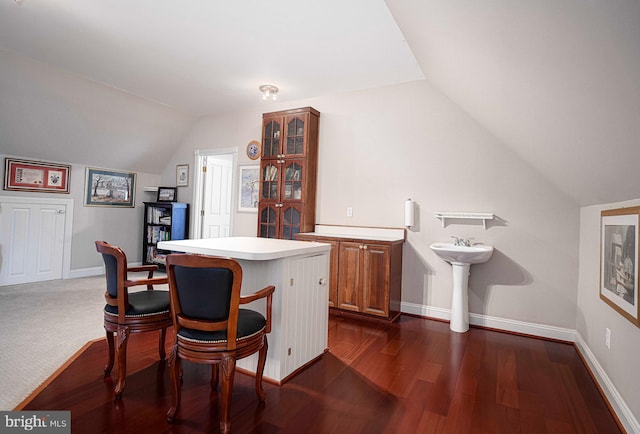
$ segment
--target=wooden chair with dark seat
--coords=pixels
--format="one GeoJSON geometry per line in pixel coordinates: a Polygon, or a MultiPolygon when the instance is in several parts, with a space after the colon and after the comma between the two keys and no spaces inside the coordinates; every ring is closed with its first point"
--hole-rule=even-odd
{"type": "Polygon", "coordinates": [[[153,285],[166,284],[169,280],[165,277],[154,278],[152,273],[159,268],[154,265],[146,265],[135,267],[128,267],[126,256],[123,250],[118,247],[103,241],[96,241],[96,250],[102,254],[105,266],[106,288],[105,296],[106,304],[104,308],[104,325],[108,346],[108,361],[104,371],[105,378],[110,376],[114,363],[114,352],[117,353],[117,361],[118,379],[114,390],[116,399],[121,398],[125,385],[127,344],[130,333],[159,330],[159,356],[162,361],[165,357],[165,346],[166,330],[172,323],[169,306],[169,292],[165,290],[154,290],[153,285]],[[128,272],[147,272],[147,279],[130,280],[128,276],[128,272]],[[129,292],[129,288],[146,284],[147,290],[129,292]],[[114,346],[114,332],[118,336],[114,346]]]}
{"type": "Polygon", "coordinates": [[[266,399],[262,384],[262,379],[267,353],[267,336],[271,328],[271,309],[274,286],[268,286],[249,296],[241,296],[242,268],[235,259],[183,254],[172,254],[167,257],[167,268],[175,342],[169,358],[169,367],[173,388],[173,403],[167,414],[167,420],[172,423],[180,406],[181,394],[181,359],[197,363],[212,365],[211,374],[211,386],[215,389],[221,376],[220,430],[227,434],[230,428],[229,411],[234,378],[236,360],[258,352],[258,364],[255,376],[256,397],[262,402],[266,399]],[[240,309],[242,305],[262,298],[266,299],[266,317],[254,310],[240,309]]]}

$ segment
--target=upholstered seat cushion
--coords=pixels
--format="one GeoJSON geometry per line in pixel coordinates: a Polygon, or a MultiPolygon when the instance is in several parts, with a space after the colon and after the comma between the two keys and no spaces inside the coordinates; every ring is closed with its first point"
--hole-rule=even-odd
{"type": "MultiPolygon", "coordinates": [[[[244,309],[239,309],[238,323],[237,328],[237,340],[241,340],[252,336],[264,329],[266,325],[266,318],[261,314],[252,310],[244,309]]],[[[214,342],[226,342],[226,330],[209,332],[185,328],[181,328],[178,333],[178,337],[191,341],[214,342]]]]}
{"type": "MultiPolygon", "coordinates": [[[[169,300],[169,292],[161,290],[144,290],[146,291],[131,292],[128,294],[128,298],[130,307],[125,314],[127,316],[141,316],[169,312],[170,301],[169,300]]],[[[118,315],[118,306],[105,305],[105,312],[114,315],[118,315]]]]}

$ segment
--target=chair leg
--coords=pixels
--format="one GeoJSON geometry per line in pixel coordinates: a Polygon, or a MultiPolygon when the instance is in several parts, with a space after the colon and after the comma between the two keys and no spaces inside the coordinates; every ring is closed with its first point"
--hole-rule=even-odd
{"type": "Polygon", "coordinates": [[[106,339],[108,346],[108,361],[104,369],[104,376],[106,377],[110,376],[114,363],[114,336],[113,332],[106,331],[106,339]]]}
{"type": "Polygon", "coordinates": [[[120,399],[124,390],[126,377],[126,361],[127,345],[130,332],[129,327],[119,325],[117,335],[117,356],[118,378],[117,384],[114,390],[116,399],[120,399]]]}
{"type": "Polygon", "coordinates": [[[181,397],[181,391],[182,371],[180,367],[180,359],[177,354],[178,350],[178,346],[176,342],[172,347],[168,361],[170,375],[172,386],[172,405],[167,413],[166,418],[169,423],[173,422],[176,414],[180,405],[181,397]]]}
{"type": "Polygon", "coordinates": [[[260,402],[265,402],[266,394],[263,388],[262,382],[263,378],[263,373],[266,361],[268,346],[267,337],[265,333],[263,346],[259,352],[258,364],[255,377],[256,383],[256,393],[258,398],[260,402]]]}
{"type": "Polygon", "coordinates": [[[211,367],[211,387],[213,390],[217,389],[219,382],[219,367],[218,363],[214,363],[211,367]]]}
{"type": "Polygon", "coordinates": [[[166,328],[162,328],[159,332],[160,333],[159,340],[159,354],[160,360],[164,360],[166,355],[165,348],[166,328]]]}
{"type": "Polygon", "coordinates": [[[230,414],[230,404],[233,385],[236,361],[234,355],[226,352],[223,356],[221,363],[222,384],[220,420],[220,429],[223,434],[229,433],[230,429],[230,422],[229,418],[230,414]]]}

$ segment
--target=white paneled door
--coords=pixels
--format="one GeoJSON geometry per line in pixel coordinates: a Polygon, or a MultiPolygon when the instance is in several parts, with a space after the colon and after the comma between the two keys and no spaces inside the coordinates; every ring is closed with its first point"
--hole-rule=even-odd
{"type": "Polygon", "coordinates": [[[202,238],[210,238],[227,237],[231,235],[231,212],[232,166],[233,162],[232,155],[206,156],[206,169],[204,179],[204,186],[202,224],[202,238]]]}
{"type": "Polygon", "coordinates": [[[21,201],[12,202],[10,198],[0,203],[0,286],[57,279],[63,278],[63,259],[65,252],[65,232],[68,204],[42,201],[32,203],[21,201]]]}

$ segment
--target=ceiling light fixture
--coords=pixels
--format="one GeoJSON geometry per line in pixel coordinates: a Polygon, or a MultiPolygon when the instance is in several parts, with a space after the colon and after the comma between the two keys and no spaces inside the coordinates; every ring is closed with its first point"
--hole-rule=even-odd
{"type": "Polygon", "coordinates": [[[278,87],[277,87],[273,85],[262,85],[258,87],[260,88],[259,89],[262,94],[262,98],[265,102],[266,101],[270,98],[273,102],[277,100],[278,87]]]}

